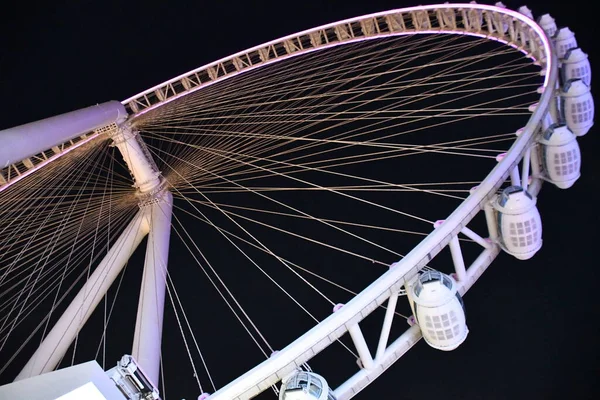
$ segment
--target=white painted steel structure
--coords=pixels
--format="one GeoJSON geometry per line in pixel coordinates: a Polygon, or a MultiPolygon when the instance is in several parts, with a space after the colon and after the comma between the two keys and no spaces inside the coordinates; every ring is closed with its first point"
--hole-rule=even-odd
{"type": "MultiPolygon", "coordinates": [[[[535,196],[540,190],[542,173],[537,150],[532,146],[543,126],[556,120],[556,89],[558,82],[558,63],[552,44],[540,26],[527,16],[505,8],[470,3],[421,6],[388,11],[340,21],[281,38],[222,59],[180,76],[123,101],[132,122],[124,122],[120,107],[114,107],[110,118],[81,129],[84,114],[71,113],[66,119],[77,121],[69,134],[52,136],[52,142],[29,147],[18,153],[1,155],[4,167],[45,151],[83,134],[93,137],[107,132],[97,128],[113,124],[108,131],[126,161],[142,199],[139,212],[47,337],[17,379],[53,370],[81,326],[104,295],[128,258],[145,235],[149,236],[141,293],[152,293],[151,297],[140,295],[133,354],[153,382],[158,382],[161,327],[165,288],[164,270],[168,254],[172,195],[162,187],[160,174],[135,132],[135,117],[222,80],[298,55],[355,42],[390,36],[425,34],[455,34],[476,36],[500,42],[520,50],[543,70],[544,90],[527,124],[517,137],[510,150],[465,201],[449,216],[435,225],[434,230],[406,256],[344,306],[276,354],[210,396],[214,400],[248,399],[280,381],[347,332],[351,335],[361,359],[362,369],[335,390],[337,400],[350,399],[387,369],[421,338],[420,326],[414,325],[389,344],[390,330],[399,293],[405,285],[443,249],[448,245],[455,265],[458,292],[462,295],[469,289],[500,252],[498,233],[491,203],[499,187],[509,178],[535,196]],[[388,306],[375,355],[371,355],[359,326],[361,320],[385,302],[388,306]],[[483,251],[469,267],[465,266],[458,239],[461,233],[480,244],[483,251]],[[489,240],[484,239],[466,226],[484,208],[488,219],[489,240]],[[519,174],[519,162],[523,159],[522,169],[519,174]]],[[[0,141],[13,139],[13,134],[20,134],[19,127],[0,133],[0,141]]],[[[0,182],[0,189],[15,182],[5,179],[0,182]]],[[[34,128],[46,128],[43,120],[34,128]]]]}
{"type": "Polygon", "coordinates": [[[122,105],[115,101],[111,101],[84,109],[52,117],[13,128],[0,131],[0,168],[5,168],[12,164],[28,158],[80,136],[113,123],[122,123],[127,117],[127,113],[122,105]]]}

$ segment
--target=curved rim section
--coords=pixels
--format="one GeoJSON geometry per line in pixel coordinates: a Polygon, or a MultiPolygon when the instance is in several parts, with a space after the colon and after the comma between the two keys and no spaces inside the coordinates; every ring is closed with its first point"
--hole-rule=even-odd
{"type": "MultiPolygon", "coordinates": [[[[493,6],[461,3],[411,7],[376,13],[332,23],[284,37],[223,58],[165,82],[123,101],[133,119],[172,101],[223,80],[278,61],[325,48],[361,41],[391,36],[422,34],[463,34],[498,41],[523,52],[542,68],[544,75],[544,88],[555,86],[557,77],[557,61],[550,42],[543,30],[531,19],[515,11],[493,6]]],[[[544,90],[537,107],[522,132],[515,141],[504,159],[498,163],[478,187],[449,217],[391,269],[375,281],[339,310],[271,357],[213,394],[210,399],[245,399],[258,394],[321,351],[369,314],[400,288],[443,249],[472,219],[508,177],[509,171],[517,165],[538,129],[554,95],[552,90],[544,90]]],[[[466,284],[461,290],[466,291],[471,284],[466,284]]]]}
{"type": "MultiPolygon", "coordinates": [[[[306,30],[277,39],[228,56],[183,74],[122,101],[133,119],[165,104],[225,79],[286,59],[335,46],[386,37],[419,34],[462,34],[495,40],[520,50],[542,66],[548,63],[546,48],[549,40],[535,22],[524,15],[506,8],[485,5],[457,3],[404,8],[375,13],[343,20],[306,30]],[[504,33],[503,26],[508,27],[504,33]]],[[[547,86],[551,74],[546,74],[544,86],[547,86]]]]}

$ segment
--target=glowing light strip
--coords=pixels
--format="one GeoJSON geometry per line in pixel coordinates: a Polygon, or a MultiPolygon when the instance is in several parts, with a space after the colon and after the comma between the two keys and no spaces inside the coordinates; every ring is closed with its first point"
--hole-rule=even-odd
{"type": "MultiPolygon", "coordinates": [[[[461,8],[479,11],[489,11],[509,16],[524,23],[535,31],[542,42],[544,50],[547,55],[551,54],[551,46],[542,28],[537,25],[532,19],[516,11],[498,7],[476,4],[466,4],[458,3],[438,5],[421,6],[397,9],[360,16],[324,25],[279,38],[234,54],[223,58],[190,71],[122,101],[124,106],[169,85],[177,82],[196,73],[218,66],[225,62],[291,39],[296,39],[301,36],[335,27],[340,25],[354,23],[366,19],[372,19],[394,14],[403,14],[418,11],[461,8]]],[[[472,32],[465,30],[452,30],[431,29],[427,30],[404,32],[389,32],[376,34],[324,44],[308,49],[303,49],[271,59],[265,62],[246,67],[238,71],[229,73],[210,81],[200,83],[199,85],[145,108],[132,115],[139,116],[170,102],[213,84],[279,61],[321,50],[351,43],[355,43],[384,37],[401,36],[420,34],[462,34],[475,37],[485,38],[505,44],[518,50],[527,55],[527,51],[508,41],[482,33],[472,32]]],[[[549,78],[546,73],[543,86],[547,87],[549,78]]],[[[551,59],[547,57],[548,69],[550,69],[551,59]]]]}
{"type": "MultiPolygon", "coordinates": [[[[480,206],[501,184],[508,174],[508,170],[518,163],[550,103],[554,94],[550,91],[543,91],[539,104],[523,130],[522,134],[518,136],[503,160],[496,165],[472,194],[456,208],[454,212],[446,219],[446,223],[435,229],[398,263],[396,268],[391,269],[371,284],[349,302],[338,312],[330,316],[280,351],[275,356],[271,357],[220,389],[210,397],[216,400],[245,399],[256,395],[270,384],[281,378],[282,374],[289,371],[297,360],[304,362],[329,345],[321,343],[343,334],[340,330],[350,322],[355,323],[362,320],[365,311],[369,314],[374,302],[380,304],[385,301],[393,287],[402,287],[406,276],[415,273],[440,252],[452,237],[458,234],[474,216],[473,210],[481,210],[480,206]]],[[[543,49],[547,57],[546,73],[543,87],[554,86],[557,76],[557,60],[550,43],[542,29],[531,19],[517,12],[502,8],[475,4],[446,5],[415,7],[393,11],[398,12],[417,11],[444,8],[459,8],[494,11],[513,17],[530,26],[542,41],[543,49]]],[[[386,15],[387,13],[370,14],[370,17],[386,15]]],[[[357,21],[356,17],[339,23],[357,21]]],[[[330,27],[338,24],[331,24],[323,27],[330,27]]],[[[452,31],[453,35],[461,33],[452,31]]],[[[299,36],[295,34],[286,38],[299,36]]],[[[472,35],[469,31],[463,34],[472,35]]]]}
{"type": "Polygon", "coordinates": [[[70,147],[60,153],[56,154],[44,161],[36,165],[32,168],[24,172],[20,175],[15,178],[10,180],[4,185],[0,187],[0,193],[17,182],[28,176],[43,167],[47,165],[75,149],[89,142],[94,139],[100,135],[99,133],[93,133],[88,137],[76,143],[70,147]]]}

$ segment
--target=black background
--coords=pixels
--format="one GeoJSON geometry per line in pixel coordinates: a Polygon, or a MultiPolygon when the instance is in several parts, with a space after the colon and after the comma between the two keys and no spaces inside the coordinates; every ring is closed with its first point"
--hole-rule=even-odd
{"type": "MultiPolygon", "coordinates": [[[[468,340],[455,352],[440,353],[421,342],[360,395],[357,399],[442,398],[455,399],[598,398],[599,388],[597,301],[599,276],[594,247],[598,243],[597,227],[600,222],[597,211],[598,160],[598,132],[593,128],[580,142],[583,158],[582,177],[573,188],[563,191],[545,184],[538,204],[544,223],[544,247],[532,260],[522,263],[503,253],[464,299],[470,304],[468,340]]],[[[0,127],[5,128],[109,100],[121,100],[170,78],[227,55],[281,36],[322,24],[367,13],[417,4],[403,1],[311,1],[302,2],[186,1],[93,1],[13,2],[3,5],[0,44],[0,127]]],[[[579,45],[588,54],[594,67],[597,23],[589,3],[581,0],[549,3],[536,0],[527,4],[537,16],[548,11],[555,17],[559,26],[568,26],[576,33],[579,45]]],[[[515,9],[522,4],[506,2],[507,6],[515,9]]],[[[185,392],[192,399],[195,392],[185,392]]]]}

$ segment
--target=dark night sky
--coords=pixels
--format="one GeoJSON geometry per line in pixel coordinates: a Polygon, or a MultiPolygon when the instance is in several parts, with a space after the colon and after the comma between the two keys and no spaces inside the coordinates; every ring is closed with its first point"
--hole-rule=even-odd
{"type": "MultiPolygon", "coordinates": [[[[599,145],[597,127],[580,140],[583,160],[582,176],[572,189],[562,191],[545,183],[538,204],[544,224],[544,247],[532,260],[522,262],[502,254],[465,298],[470,336],[459,349],[450,353],[440,353],[421,342],[356,399],[432,399],[521,399],[600,398],[599,342],[597,284],[600,278],[591,248],[598,243],[597,227],[600,222],[595,204],[600,166],[595,151],[599,145]]],[[[2,10],[0,69],[1,129],[110,100],[121,100],[163,81],[221,57],[281,36],[322,24],[357,15],[418,4],[404,1],[308,1],[299,2],[189,1],[95,1],[12,2],[2,10]]],[[[593,49],[597,21],[586,2],[579,0],[551,3],[534,0],[528,4],[536,16],[548,12],[555,17],[559,26],[569,26],[576,34],[580,47],[589,54],[592,66],[597,59],[593,49]]],[[[506,1],[508,6],[516,9],[520,4],[506,1]]],[[[596,94],[598,78],[593,78],[596,94]]]]}

